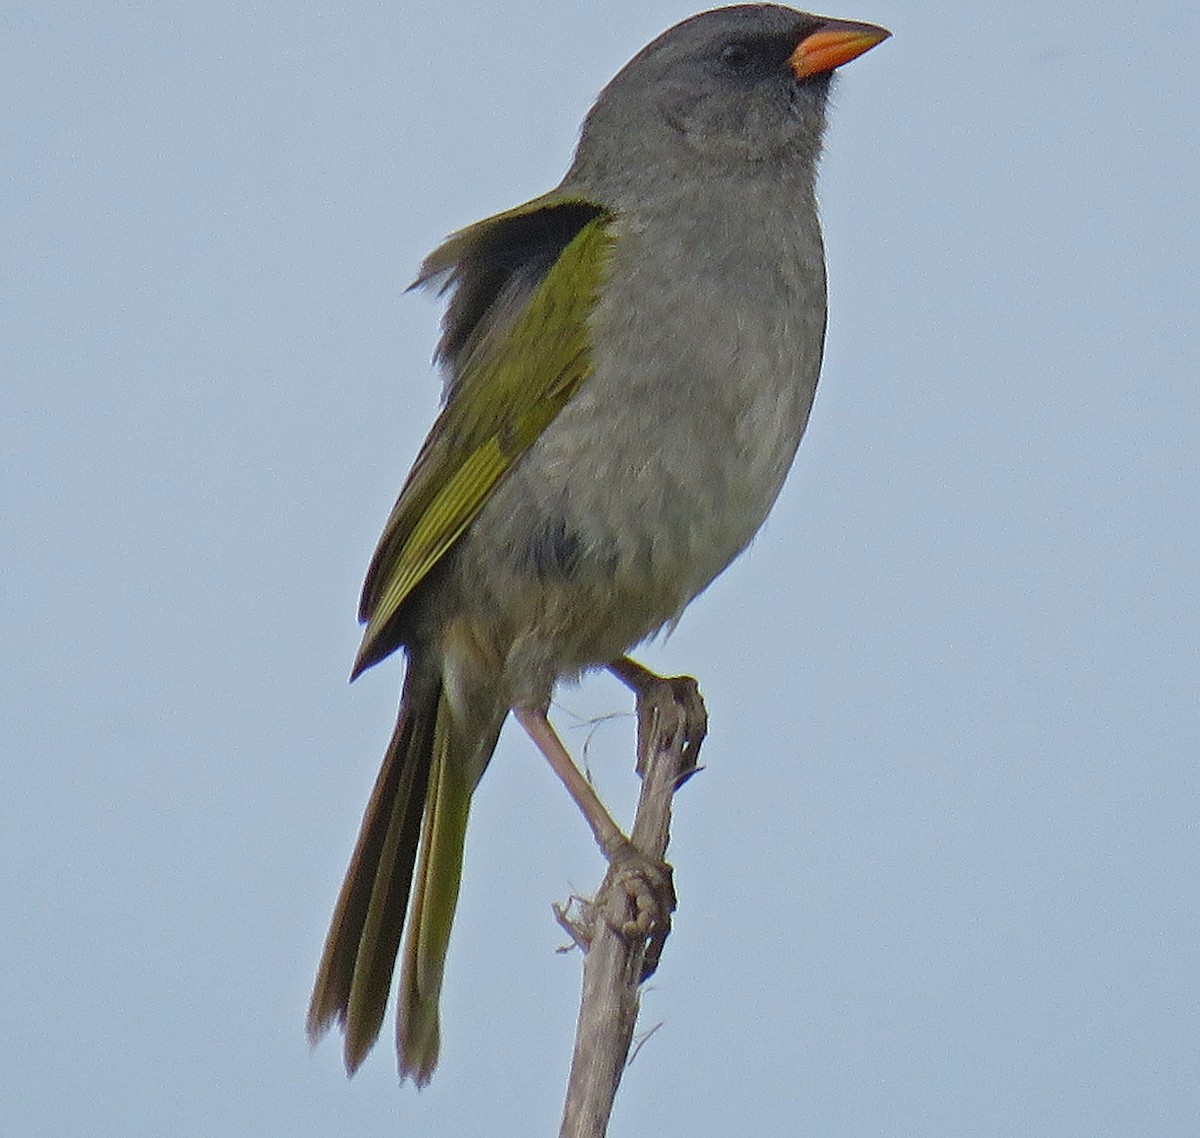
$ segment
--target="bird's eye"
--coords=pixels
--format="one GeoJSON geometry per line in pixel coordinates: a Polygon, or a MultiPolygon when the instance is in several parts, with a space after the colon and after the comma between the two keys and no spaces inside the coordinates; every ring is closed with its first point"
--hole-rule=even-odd
{"type": "Polygon", "coordinates": [[[743,70],[750,64],[752,56],[748,47],[741,43],[731,43],[724,47],[721,53],[721,62],[730,69],[737,71],[743,70]]]}

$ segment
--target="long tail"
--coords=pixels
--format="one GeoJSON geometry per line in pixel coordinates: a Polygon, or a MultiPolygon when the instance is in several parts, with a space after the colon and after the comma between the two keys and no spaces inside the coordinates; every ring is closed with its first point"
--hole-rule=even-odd
{"type": "Polygon", "coordinates": [[[481,770],[496,743],[504,715],[481,732],[477,722],[467,739],[454,722],[438,671],[416,657],[410,659],[397,723],[363,819],[358,841],[336,906],[314,988],[306,1027],[313,1043],[336,1021],[343,1028],[346,1070],[352,1075],[375,1042],[383,1021],[406,915],[409,911],[397,1013],[397,1044],[400,1074],[423,1086],[433,1074],[439,1047],[438,999],[459,885],[474,770],[481,770]]]}

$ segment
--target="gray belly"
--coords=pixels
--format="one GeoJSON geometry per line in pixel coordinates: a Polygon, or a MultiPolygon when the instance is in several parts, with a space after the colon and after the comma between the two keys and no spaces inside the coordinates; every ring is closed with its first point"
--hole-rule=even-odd
{"type": "Polygon", "coordinates": [[[787,381],[743,399],[737,411],[726,398],[665,405],[662,399],[614,398],[610,387],[588,383],[499,488],[462,541],[460,578],[470,602],[507,627],[506,637],[539,661],[512,665],[517,669],[564,675],[614,659],[679,616],[684,606],[742,551],[762,523],[781,486],[803,429],[815,376],[798,378],[789,372],[787,381]]]}
{"type": "MultiPolygon", "coordinates": [[[[677,271],[656,287],[688,298],[685,314],[649,311],[611,281],[637,280],[639,290],[653,289],[662,258],[617,267],[595,310],[593,372],[493,495],[465,535],[456,558],[461,596],[482,622],[501,628],[515,687],[548,689],[555,679],[612,660],[678,617],[685,605],[743,550],[760,526],[780,490],[807,421],[821,362],[825,311],[818,238],[815,265],[774,249],[769,271],[770,304],[759,301],[764,272],[749,264],[742,280],[733,271],[681,281],[677,271]]],[[[635,241],[620,246],[636,259],[635,241]]]]}

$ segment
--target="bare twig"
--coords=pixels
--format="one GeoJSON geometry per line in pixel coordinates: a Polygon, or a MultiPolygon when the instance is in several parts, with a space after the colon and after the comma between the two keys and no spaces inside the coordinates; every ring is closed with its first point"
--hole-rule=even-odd
{"type": "Polygon", "coordinates": [[[638,767],[643,783],[631,838],[634,849],[648,863],[665,869],[662,881],[642,883],[666,899],[648,935],[628,932],[640,915],[636,890],[630,888],[629,867],[613,863],[593,901],[575,918],[560,912],[560,920],[586,953],[580,1011],[560,1138],[604,1138],[622,1072],[627,1064],[639,1003],[638,988],[656,970],[670,927],[670,909],[675,908],[669,869],[664,862],[669,839],[672,795],[697,769],[697,755],[706,730],[706,714],[695,681],[684,676],[664,680],[626,659],[612,666],[612,671],[638,694],[638,767]]]}

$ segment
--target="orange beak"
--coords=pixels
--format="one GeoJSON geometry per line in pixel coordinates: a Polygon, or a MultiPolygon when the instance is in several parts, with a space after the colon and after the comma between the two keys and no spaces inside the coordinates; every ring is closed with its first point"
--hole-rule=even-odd
{"type": "Polygon", "coordinates": [[[854,59],[890,36],[890,31],[876,25],[848,21],[827,20],[819,28],[801,40],[788,60],[795,76],[800,79],[830,71],[854,59]]]}

